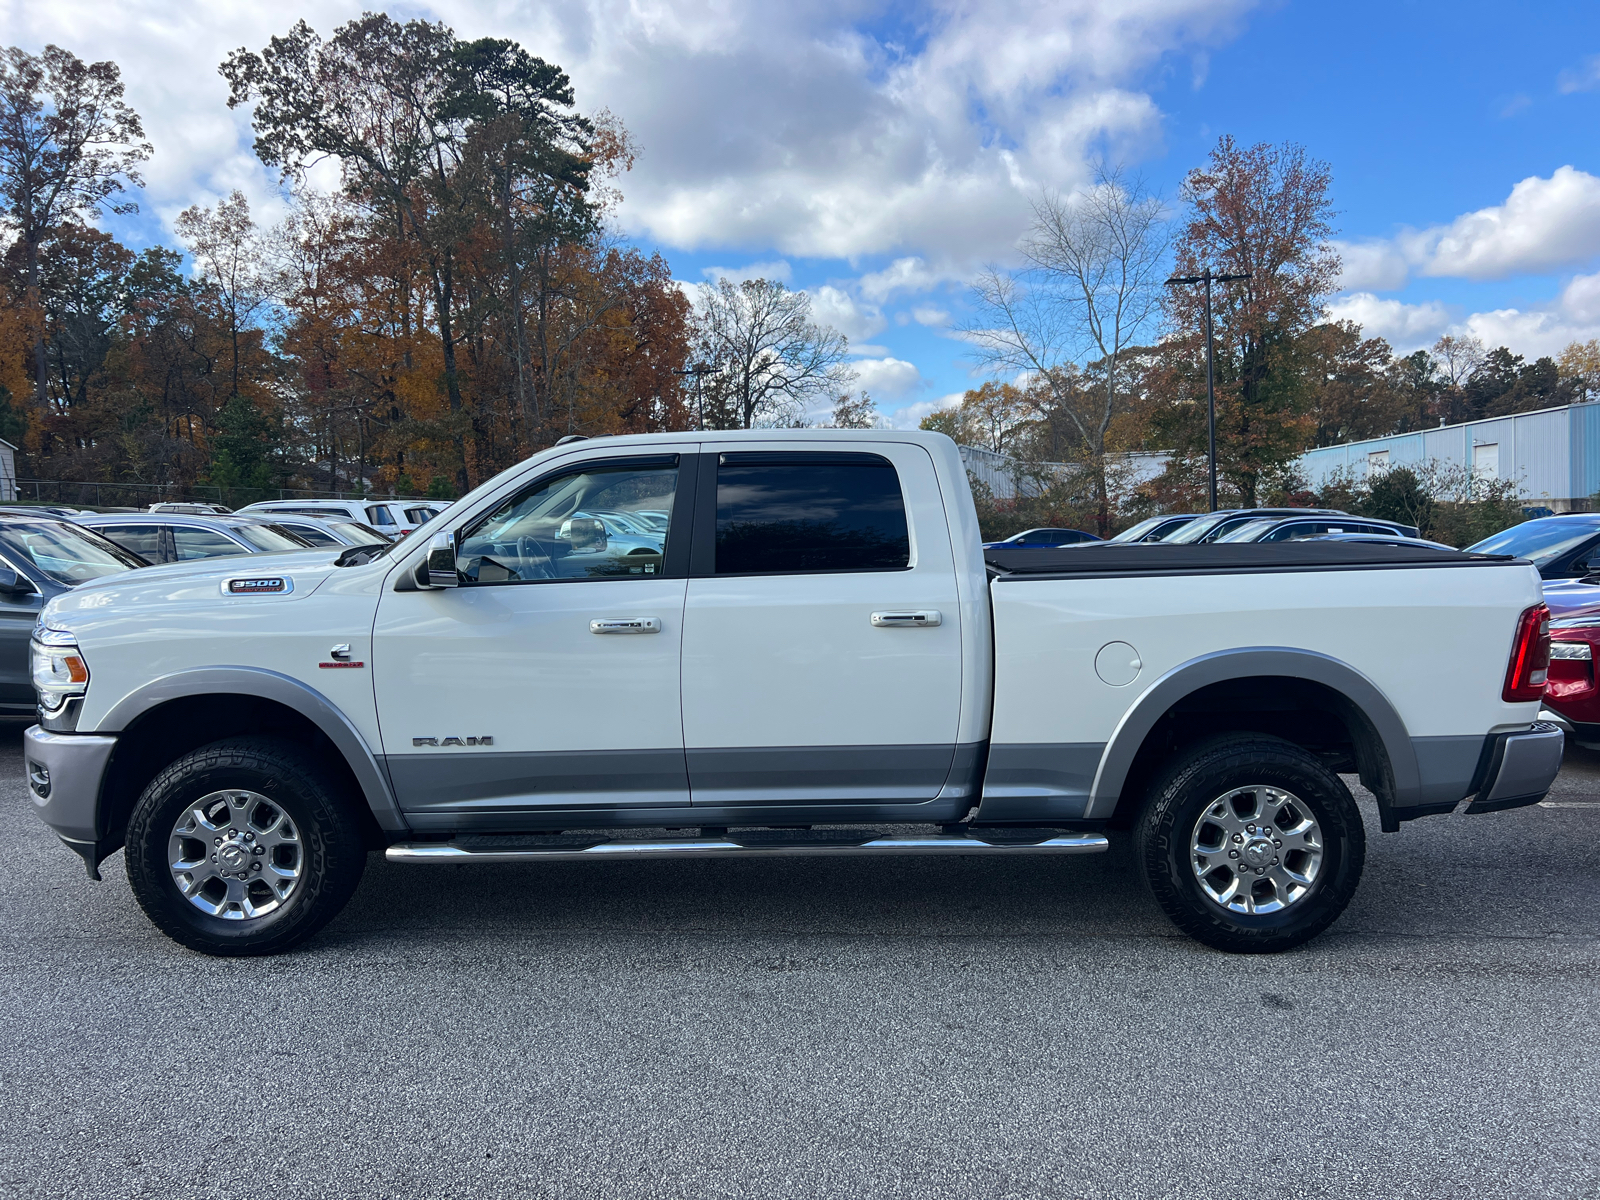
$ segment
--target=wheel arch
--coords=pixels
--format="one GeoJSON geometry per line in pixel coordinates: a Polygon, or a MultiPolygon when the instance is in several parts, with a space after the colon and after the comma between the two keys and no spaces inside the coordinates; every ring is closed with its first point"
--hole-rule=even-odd
{"type": "Polygon", "coordinates": [[[99,724],[99,732],[116,733],[118,741],[102,783],[99,820],[104,836],[119,841],[134,804],[151,778],[176,757],[226,736],[283,733],[314,752],[365,801],[359,812],[370,841],[380,845],[386,834],[408,831],[385,773],[364,737],[331,701],[297,679],[261,668],[210,668],[176,673],[148,683],[117,702],[99,724]]]}
{"type": "Polygon", "coordinates": [[[1416,753],[1404,723],[1391,702],[1371,679],[1345,662],[1311,650],[1278,647],[1254,647],[1215,652],[1182,663],[1153,682],[1123,716],[1103,754],[1091,788],[1087,817],[1123,819],[1165,747],[1163,725],[1201,692],[1223,693],[1228,686],[1258,688],[1264,699],[1276,701],[1284,696],[1317,699],[1339,720],[1348,736],[1359,777],[1377,798],[1385,830],[1399,827],[1393,809],[1413,802],[1421,787],[1416,753]]]}

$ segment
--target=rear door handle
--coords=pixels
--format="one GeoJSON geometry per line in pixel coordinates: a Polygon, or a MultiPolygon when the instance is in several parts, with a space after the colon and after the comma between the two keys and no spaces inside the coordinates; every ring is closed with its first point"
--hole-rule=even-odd
{"type": "Polygon", "coordinates": [[[942,622],[941,612],[935,610],[918,610],[914,611],[881,611],[871,613],[871,624],[875,627],[885,628],[900,627],[928,627],[939,626],[942,622]]]}
{"type": "Polygon", "coordinates": [[[662,624],[660,618],[650,617],[627,617],[617,618],[593,619],[590,623],[590,631],[594,634],[652,634],[661,632],[662,624]]]}

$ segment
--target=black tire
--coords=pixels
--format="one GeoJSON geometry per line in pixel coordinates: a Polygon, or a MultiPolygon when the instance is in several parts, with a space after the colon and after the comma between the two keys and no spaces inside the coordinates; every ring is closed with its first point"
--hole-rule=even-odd
{"type": "MultiPolygon", "coordinates": [[[[1268,735],[1244,734],[1211,740],[1185,751],[1153,784],[1137,827],[1137,851],[1147,882],[1166,915],[1183,932],[1216,949],[1239,953],[1275,953],[1301,945],[1326,929],[1345,910],[1359,882],[1365,859],[1365,832],[1359,810],[1343,781],[1302,748],[1268,735]],[[1260,835],[1225,833],[1252,811],[1265,811],[1283,802],[1254,788],[1278,789],[1304,808],[1315,823],[1321,856],[1312,873],[1313,851],[1295,847],[1312,844],[1305,836],[1284,838],[1264,823],[1260,835]],[[1235,845],[1261,857],[1262,867],[1237,871],[1235,845]],[[1290,870],[1310,880],[1309,886],[1288,880],[1290,870]],[[1232,891],[1234,908],[1214,897],[1212,892],[1225,897],[1232,891]],[[1284,904],[1275,911],[1252,911],[1276,903],[1284,904]],[[1211,844],[1220,848],[1213,856],[1202,852],[1211,844]]],[[[1295,809],[1276,809],[1293,826],[1295,809]]]]}
{"type": "MultiPolygon", "coordinates": [[[[314,935],[344,907],[358,884],[365,867],[366,851],[360,825],[319,761],[285,741],[260,736],[220,740],[183,756],[159,773],[144,791],[130,819],[126,836],[126,871],[136,899],[152,922],[172,939],[196,951],[217,956],[257,956],[285,952],[314,935]],[[256,793],[265,803],[246,801],[228,825],[241,839],[253,820],[270,820],[274,808],[291,822],[276,827],[294,832],[292,840],[285,834],[262,861],[270,863],[274,855],[298,874],[281,899],[257,877],[239,874],[240,888],[255,888],[253,905],[264,909],[259,916],[228,902],[225,880],[206,885],[221,890],[215,902],[236,915],[228,918],[201,910],[181,889],[168,854],[179,844],[175,827],[204,798],[220,792],[256,793]]],[[[216,871],[204,863],[216,838],[186,838],[184,858],[199,852],[201,869],[216,871]]],[[[245,868],[259,872],[256,862],[239,854],[245,868]]]]}

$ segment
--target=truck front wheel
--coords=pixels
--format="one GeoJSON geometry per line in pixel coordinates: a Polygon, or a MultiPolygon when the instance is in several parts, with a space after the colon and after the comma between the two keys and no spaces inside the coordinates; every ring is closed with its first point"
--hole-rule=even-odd
{"type": "Polygon", "coordinates": [[[1230,952],[1269,953],[1297,947],[1323,931],[1344,911],[1358,884],[1364,864],[1365,836],[1360,813],[1345,783],[1300,747],[1266,735],[1246,734],[1208,741],[1184,753],[1154,784],[1138,827],[1138,852],[1147,881],[1164,912],[1180,930],[1213,947],[1230,952]]]}
{"type": "Polygon", "coordinates": [[[318,761],[284,741],[268,738],[231,738],[205,746],[178,759],[155,777],[142,795],[130,819],[126,837],[127,874],[136,899],[154,924],[171,938],[201,953],[223,956],[263,955],[286,951],[314,934],[343,908],[361,878],[366,856],[361,830],[318,761]]]}

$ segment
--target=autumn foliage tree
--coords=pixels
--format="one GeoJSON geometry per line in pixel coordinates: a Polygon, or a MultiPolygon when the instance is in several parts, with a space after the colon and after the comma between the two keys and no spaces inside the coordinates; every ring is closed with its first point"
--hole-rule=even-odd
{"type": "MultiPolygon", "coordinates": [[[[1253,506],[1264,486],[1314,440],[1306,335],[1321,319],[1325,302],[1337,286],[1341,260],[1332,246],[1331,170],[1295,144],[1242,146],[1227,135],[1219,140],[1206,165],[1189,172],[1182,189],[1189,211],[1174,245],[1174,274],[1249,274],[1249,279],[1213,286],[1216,363],[1218,470],[1243,505],[1253,506]]],[[[1166,343],[1166,388],[1175,404],[1169,432],[1180,453],[1204,453],[1204,293],[1198,286],[1170,289],[1168,315],[1174,333],[1166,343]]]]}

